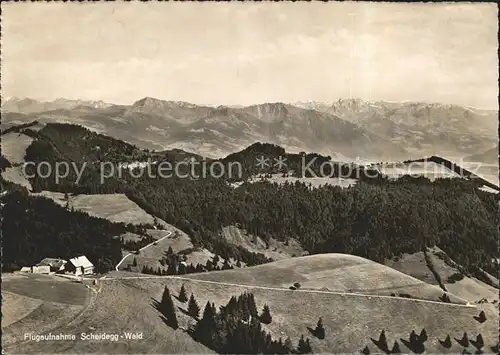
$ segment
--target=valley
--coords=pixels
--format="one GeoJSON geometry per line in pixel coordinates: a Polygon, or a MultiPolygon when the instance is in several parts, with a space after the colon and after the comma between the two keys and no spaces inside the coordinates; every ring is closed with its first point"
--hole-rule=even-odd
{"type": "Polygon", "coordinates": [[[475,350],[476,338],[480,333],[485,353],[497,347],[498,301],[497,271],[491,260],[495,257],[498,186],[468,166],[457,166],[452,160],[435,157],[404,161],[356,164],[315,153],[290,153],[280,146],[258,142],[214,162],[238,162],[244,170],[240,178],[200,179],[133,177],[134,168],[126,168],[100,183],[99,164],[104,156],[114,164],[146,161],[154,170],[162,161],[183,162],[206,160],[203,156],[180,150],[152,152],[74,125],[42,123],[35,132],[29,127],[20,128],[1,145],[7,161],[20,169],[25,162],[33,161],[35,165],[47,160],[51,166],[66,160],[89,166],[78,183],[71,174],[54,183],[54,175],[44,178],[37,176],[12,179],[12,166],[2,170],[2,198],[7,269],[3,274],[4,304],[9,310],[3,318],[4,347],[25,353],[56,352],[112,353],[133,352],[217,352],[216,345],[200,339],[192,332],[203,317],[194,320],[184,302],[172,297],[179,328],[173,329],[157,305],[165,286],[176,296],[182,285],[195,298],[201,311],[208,301],[222,307],[232,298],[252,293],[259,313],[265,303],[271,310],[271,323],[241,323],[241,332],[263,331],[279,346],[279,339],[298,351],[308,343],[314,353],[349,352],[390,352],[396,341],[401,352],[452,353],[475,350]],[[97,267],[97,274],[77,279],[65,276],[20,273],[18,268],[38,262],[44,256],[72,257],[76,253],[86,254],[97,267]],[[40,333],[73,334],[76,339],[35,342],[20,335],[34,331],[35,324],[40,333]],[[287,165],[280,170],[272,166],[258,170],[254,163],[261,155],[271,160],[285,157],[287,165]],[[320,316],[327,333],[323,340],[317,337],[312,328],[320,316]],[[80,339],[81,333],[107,334],[117,340],[80,339]],[[409,335],[413,330],[419,334],[424,327],[428,338],[420,345],[409,335]],[[302,158],[315,160],[304,173],[300,167],[302,158]],[[39,238],[52,241],[36,252],[31,246],[40,244],[39,238]],[[377,340],[384,330],[386,346],[377,340]],[[460,340],[466,331],[472,342],[460,340]],[[320,177],[325,163],[328,177],[320,177]],[[123,334],[139,333],[134,340],[123,334]],[[477,315],[483,310],[486,321],[477,315]]]}

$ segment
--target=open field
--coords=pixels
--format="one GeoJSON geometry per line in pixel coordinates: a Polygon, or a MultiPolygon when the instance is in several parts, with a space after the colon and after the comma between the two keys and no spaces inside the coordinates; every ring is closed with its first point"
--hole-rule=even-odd
{"type": "MultiPolygon", "coordinates": [[[[122,194],[109,194],[89,195],[83,194],[77,195],[69,194],[68,199],[68,206],[80,211],[85,212],[92,216],[103,218],[115,223],[150,224],[154,224],[155,218],[151,215],[147,213],[135,203],[128,199],[126,195],[122,194]]],[[[39,193],[33,193],[32,196],[43,196],[51,199],[56,203],[62,206],[66,206],[66,200],[63,193],[48,191],[43,191],[39,193]]],[[[155,219],[160,225],[170,226],[160,219],[155,219]]]]}
{"type": "MultiPolygon", "coordinates": [[[[485,297],[490,302],[499,300],[498,290],[475,278],[464,276],[462,280],[450,283],[447,278],[459,272],[458,268],[449,265],[437,255],[441,253],[445,255],[445,253],[437,247],[429,248],[427,253],[435,271],[440,277],[447,291],[456,296],[465,299],[470,302],[476,302],[485,297]]],[[[427,283],[438,286],[439,285],[434,275],[427,265],[423,252],[411,254],[405,254],[397,261],[390,260],[386,262],[388,266],[427,283]]],[[[493,276],[492,281],[498,285],[498,281],[493,276]]]]}
{"type": "MultiPolygon", "coordinates": [[[[345,188],[353,185],[357,183],[357,179],[344,178],[328,177],[307,177],[302,178],[294,177],[283,177],[282,174],[272,174],[271,178],[263,178],[263,179],[272,183],[276,183],[281,185],[286,183],[293,184],[297,181],[308,184],[311,184],[312,187],[318,187],[324,185],[338,186],[345,188]]],[[[257,182],[262,179],[258,176],[253,176],[249,182],[257,182]]],[[[238,184],[235,184],[234,187],[238,187],[238,184]]]]}
{"type": "Polygon", "coordinates": [[[404,175],[414,175],[423,176],[428,178],[432,181],[438,178],[445,178],[460,177],[457,173],[441,165],[437,164],[433,162],[426,162],[424,163],[414,162],[410,164],[400,163],[392,164],[394,163],[387,164],[383,164],[375,165],[382,173],[386,175],[390,178],[396,178],[400,177],[404,175]]]}
{"type": "Polygon", "coordinates": [[[43,303],[42,300],[24,296],[6,291],[4,288],[2,291],[2,302],[4,305],[8,305],[8,307],[2,307],[2,327],[6,327],[13,323],[14,323],[23,318],[33,311],[43,303]]]}
{"type": "Polygon", "coordinates": [[[307,254],[296,240],[289,240],[288,245],[280,241],[274,240],[272,237],[269,243],[269,248],[266,248],[265,242],[259,237],[250,235],[246,231],[234,226],[222,227],[222,236],[228,241],[234,244],[239,245],[252,252],[260,253],[274,260],[278,260],[292,257],[305,255],[307,254]]]}
{"type": "Polygon", "coordinates": [[[63,311],[53,307],[44,309],[45,314],[33,314],[23,319],[24,325],[7,327],[2,330],[10,336],[10,341],[4,344],[4,348],[7,353],[39,354],[44,353],[109,353],[113,354],[134,353],[212,353],[209,349],[195,342],[181,330],[173,331],[163,323],[158,313],[151,305],[152,301],[151,294],[136,288],[123,285],[118,282],[102,283],[100,291],[91,305],[78,315],[74,313],[60,322],[61,316],[56,312],[63,311]],[[62,333],[76,335],[76,340],[58,341],[24,341],[21,336],[15,336],[14,331],[19,333],[30,332],[38,334],[46,334],[49,330],[54,334],[62,333]],[[103,340],[80,340],[80,333],[90,333],[99,334],[103,333],[123,335],[125,331],[144,333],[144,340],[127,340],[120,337],[117,341],[103,340]]]}
{"type": "Polygon", "coordinates": [[[137,205],[122,194],[108,194],[106,195],[77,195],[72,197],[69,205],[78,210],[86,212],[94,216],[104,218],[109,220],[112,222],[118,222],[138,224],[154,224],[154,217],[148,214],[137,205]]]}
{"type": "MultiPolygon", "coordinates": [[[[438,339],[444,339],[447,334],[460,338],[465,330],[473,337],[480,332],[485,339],[486,344],[492,345],[496,343],[498,317],[492,309],[487,309],[488,322],[480,324],[471,318],[479,313],[479,309],[455,306],[451,304],[427,303],[420,303],[412,300],[370,297],[357,297],[302,291],[296,291],[210,284],[193,280],[189,281],[192,276],[188,275],[187,279],[182,280],[170,279],[138,279],[106,282],[119,282],[152,294],[154,298],[159,298],[164,285],[168,285],[174,295],[180,290],[180,286],[184,284],[188,294],[194,294],[199,304],[203,305],[208,301],[215,302],[216,306],[224,305],[231,296],[249,291],[255,294],[259,311],[265,302],[270,306],[273,322],[267,328],[275,339],[290,336],[295,346],[301,334],[311,337],[311,342],[314,352],[358,352],[367,344],[373,353],[379,350],[370,342],[370,337],[377,338],[381,330],[385,328],[390,346],[395,339],[401,344],[400,338],[408,339],[410,333],[414,328],[418,333],[424,326],[429,336],[427,352],[447,352],[439,344],[438,339]],[[325,340],[319,340],[310,336],[306,327],[314,327],[320,315],[323,319],[327,334],[325,340]]],[[[192,320],[178,312],[181,326],[192,324],[192,320]]],[[[455,343],[448,352],[461,352],[461,347],[455,343]]],[[[187,306],[177,303],[182,309],[187,306]]],[[[402,351],[409,351],[402,346],[402,351]]]]}
{"type": "Polygon", "coordinates": [[[22,276],[3,274],[2,291],[2,327],[3,345],[6,349],[11,345],[16,350],[14,344],[20,344],[24,342],[24,333],[43,334],[59,329],[74,320],[89,304],[91,300],[91,292],[82,284],[73,282],[53,276],[39,275],[22,276]]]}
{"type": "MultiPolygon", "coordinates": [[[[259,311],[265,303],[269,305],[273,319],[272,323],[263,327],[271,333],[274,339],[291,337],[294,347],[302,334],[310,338],[314,353],[357,353],[367,344],[372,353],[379,352],[369,338],[378,338],[381,330],[385,329],[390,348],[397,339],[403,352],[409,351],[402,343],[400,338],[408,340],[410,332],[414,329],[418,334],[424,326],[430,339],[425,344],[428,353],[461,353],[463,348],[455,341],[450,349],[446,349],[438,343],[449,334],[452,338],[460,338],[465,330],[472,339],[480,332],[485,340],[485,352],[498,341],[498,310],[490,304],[482,304],[475,307],[445,303],[372,295],[335,294],[327,291],[307,290],[292,291],[286,288],[274,288],[264,286],[273,280],[264,272],[254,276],[255,286],[241,284],[245,280],[235,280],[240,284],[234,285],[198,280],[200,276],[216,275],[222,282],[231,283],[235,275],[267,265],[245,269],[221,271],[208,274],[195,274],[182,277],[145,277],[137,274],[124,272],[112,272],[104,279],[99,280],[94,302],[72,321],[59,322],[50,328],[52,332],[61,332],[78,335],[82,332],[121,334],[126,331],[144,332],[143,340],[91,341],[34,342],[11,338],[5,350],[31,354],[47,352],[100,353],[211,353],[206,347],[193,341],[184,330],[195,322],[178,308],[186,310],[186,306],[174,298],[180,328],[174,331],[163,323],[153,305],[153,300],[159,300],[166,284],[170,289],[173,296],[177,295],[183,283],[189,295],[193,293],[202,309],[207,301],[214,302],[218,306],[225,304],[230,298],[247,291],[254,293],[259,311]],[[326,331],[326,338],[322,340],[312,337],[307,328],[314,326],[321,315],[326,331]],[[487,321],[481,324],[473,319],[481,309],[485,310],[487,321]]],[[[287,266],[296,265],[296,270],[290,272],[295,278],[298,274],[310,277],[326,267],[338,270],[359,266],[375,264],[356,257],[328,258],[322,257],[315,261],[313,256],[275,262],[280,266],[285,278],[291,276],[285,272],[287,266]]],[[[37,326],[44,328],[50,318],[41,318],[33,312],[27,319],[37,319],[37,326]]],[[[475,349],[471,346],[467,349],[472,353],[475,349]]],[[[5,327],[12,335],[11,327],[5,327]]]]}
{"type": "Polygon", "coordinates": [[[29,190],[33,189],[32,188],[31,185],[29,181],[24,174],[22,166],[13,166],[15,167],[6,168],[1,174],[3,178],[7,181],[9,181],[17,184],[23,186],[29,190]]]}
{"type": "Polygon", "coordinates": [[[29,274],[24,278],[19,278],[8,280],[3,280],[2,285],[2,289],[19,295],[38,299],[43,301],[67,304],[72,305],[83,305],[86,299],[87,289],[83,284],[69,281],[62,282],[58,280],[48,279],[35,274],[29,274]]]}
{"type": "Polygon", "coordinates": [[[24,158],[26,153],[26,150],[33,141],[32,138],[24,134],[13,132],[1,136],[1,147],[2,155],[12,164],[19,164],[24,162],[24,158]]]}
{"type": "MultiPolygon", "coordinates": [[[[445,253],[438,248],[434,248],[432,252],[428,253],[434,268],[441,278],[447,290],[453,294],[468,300],[472,302],[476,302],[484,298],[491,302],[499,300],[499,290],[477,279],[478,278],[464,276],[462,280],[452,283],[448,281],[449,277],[459,272],[458,268],[447,264],[442,258],[438,257],[438,253],[445,253]]],[[[498,280],[496,280],[496,284],[498,287],[498,280]]],[[[491,281],[495,282],[494,277],[491,281]]],[[[451,263],[455,263],[452,260],[451,263]]]]}
{"type": "MultiPolygon", "coordinates": [[[[190,278],[213,281],[252,285],[287,288],[297,282],[301,283],[301,289],[321,290],[383,295],[400,294],[407,294],[414,298],[438,301],[444,292],[439,287],[433,286],[383,265],[366,259],[345,254],[320,254],[309,256],[286,259],[254,267],[235,270],[223,271],[189,275],[190,278]]],[[[465,300],[450,295],[452,302],[466,304],[465,300]]]]}

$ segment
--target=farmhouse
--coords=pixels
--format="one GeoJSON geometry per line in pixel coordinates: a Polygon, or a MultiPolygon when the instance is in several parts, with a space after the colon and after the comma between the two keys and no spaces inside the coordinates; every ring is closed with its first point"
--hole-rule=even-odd
{"type": "Polygon", "coordinates": [[[59,258],[58,259],[52,258],[45,258],[38,263],[37,266],[49,266],[51,272],[63,272],[67,263],[67,261],[59,258]]]}
{"type": "Polygon", "coordinates": [[[48,266],[33,266],[32,269],[32,273],[45,274],[49,274],[50,272],[50,267],[48,266]]]}
{"type": "Polygon", "coordinates": [[[94,265],[88,260],[86,256],[81,256],[70,259],[68,265],[66,266],[66,270],[73,274],[77,276],[84,275],[89,275],[94,273],[94,265]]]}

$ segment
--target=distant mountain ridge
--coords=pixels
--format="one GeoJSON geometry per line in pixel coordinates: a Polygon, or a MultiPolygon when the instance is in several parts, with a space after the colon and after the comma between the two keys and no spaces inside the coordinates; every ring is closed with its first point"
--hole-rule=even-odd
{"type": "Polygon", "coordinates": [[[202,106],[180,101],[169,101],[145,97],[129,105],[115,105],[98,101],[68,100],[60,99],[45,103],[30,99],[11,98],[2,102],[3,124],[19,124],[37,119],[40,123],[59,122],[79,124],[95,131],[115,137],[148,149],[161,150],[179,148],[216,158],[239,150],[257,141],[279,144],[291,151],[314,151],[349,159],[411,159],[426,155],[466,156],[484,151],[496,143],[496,135],[492,133],[497,121],[497,113],[492,111],[474,110],[455,105],[381,102],[369,103],[359,99],[342,99],[332,103],[308,102],[291,104],[281,103],[266,103],[244,107],[234,106],[202,106]]]}
{"type": "Polygon", "coordinates": [[[28,98],[23,99],[15,97],[11,97],[2,102],[2,109],[9,112],[14,112],[27,114],[32,113],[56,110],[61,109],[66,109],[71,110],[80,107],[86,107],[98,109],[112,106],[112,104],[100,100],[96,101],[90,100],[75,100],[60,98],[50,102],[43,102],[28,98]]]}
{"type": "Polygon", "coordinates": [[[485,110],[450,104],[411,102],[390,102],[386,101],[368,102],[358,99],[340,99],[331,103],[298,103],[299,106],[310,107],[316,110],[329,113],[356,124],[396,144],[404,146],[409,152],[427,155],[448,155],[458,157],[483,151],[497,143],[498,117],[498,111],[492,110],[485,110]]]}
{"type": "Polygon", "coordinates": [[[464,160],[474,162],[483,162],[493,164],[498,164],[499,160],[499,145],[496,146],[481,153],[469,156],[465,158],[464,159],[464,160]]]}

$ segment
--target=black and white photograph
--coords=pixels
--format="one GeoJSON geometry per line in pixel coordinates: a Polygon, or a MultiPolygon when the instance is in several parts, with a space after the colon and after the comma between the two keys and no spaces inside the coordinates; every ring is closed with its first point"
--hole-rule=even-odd
{"type": "Polygon", "coordinates": [[[500,234],[498,5],[493,2],[393,2],[251,1],[205,2],[108,1],[72,2],[19,1],[1,3],[0,239],[1,253],[1,354],[499,354],[499,306],[500,234]]]}

